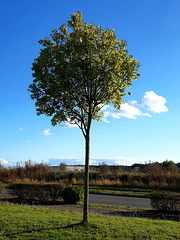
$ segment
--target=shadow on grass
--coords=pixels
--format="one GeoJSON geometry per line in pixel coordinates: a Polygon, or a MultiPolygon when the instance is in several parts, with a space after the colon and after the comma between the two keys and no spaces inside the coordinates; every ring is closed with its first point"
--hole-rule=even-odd
{"type": "Polygon", "coordinates": [[[86,223],[82,221],[81,222],[72,224],[65,226],[60,227],[44,228],[33,228],[32,230],[22,231],[17,232],[7,233],[0,235],[1,238],[1,236],[4,237],[10,237],[10,238],[14,236],[20,236],[24,234],[28,234],[29,232],[29,234],[33,232],[40,232],[52,230],[68,229],[70,229],[76,227],[82,227],[86,228],[89,227],[89,223],[86,223]]]}

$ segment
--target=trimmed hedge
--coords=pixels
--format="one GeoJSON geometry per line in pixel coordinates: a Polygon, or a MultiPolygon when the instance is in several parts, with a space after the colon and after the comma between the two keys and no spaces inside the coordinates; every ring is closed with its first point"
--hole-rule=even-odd
{"type": "Polygon", "coordinates": [[[61,184],[54,184],[56,183],[50,184],[39,184],[41,183],[36,184],[16,183],[12,184],[11,184],[7,187],[11,194],[16,195],[21,202],[26,201],[30,202],[31,203],[37,202],[38,203],[43,203],[48,201],[55,202],[61,199],[62,190],[64,186],[61,184]]]}
{"type": "Polygon", "coordinates": [[[154,209],[166,212],[171,212],[175,211],[180,210],[180,195],[178,195],[174,193],[162,193],[157,192],[151,195],[151,205],[154,209]]]}
{"type": "Polygon", "coordinates": [[[46,184],[39,183],[37,184],[31,183],[33,184],[21,183],[14,183],[7,186],[7,187],[10,193],[17,196],[20,202],[24,202],[32,204],[36,203],[40,204],[48,202],[62,202],[71,204],[75,204],[81,200],[82,200],[82,195],[83,191],[81,187],[77,186],[67,185],[65,186],[61,184],[56,183],[46,184]]]}

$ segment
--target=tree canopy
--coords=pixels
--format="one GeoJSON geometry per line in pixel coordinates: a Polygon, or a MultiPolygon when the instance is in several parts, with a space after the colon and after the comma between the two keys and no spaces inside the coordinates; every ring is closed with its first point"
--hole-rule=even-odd
{"type": "Polygon", "coordinates": [[[67,121],[77,124],[85,135],[88,122],[88,114],[90,114],[92,119],[101,120],[102,114],[100,110],[104,105],[112,103],[118,109],[123,101],[122,97],[126,95],[133,81],[139,76],[138,71],[139,65],[138,61],[133,59],[133,56],[129,55],[126,49],[126,40],[118,41],[114,31],[109,29],[104,30],[99,26],[92,24],[83,23],[83,18],[81,12],[76,12],[71,16],[71,20],[59,27],[59,30],[53,30],[50,36],[39,42],[43,47],[38,58],[35,59],[32,67],[34,80],[29,87],[32,99],[36,99],[36,109],[38,115],[43,114],[48,116],[52,116],[52,124],[55,125],[67,121]]]}

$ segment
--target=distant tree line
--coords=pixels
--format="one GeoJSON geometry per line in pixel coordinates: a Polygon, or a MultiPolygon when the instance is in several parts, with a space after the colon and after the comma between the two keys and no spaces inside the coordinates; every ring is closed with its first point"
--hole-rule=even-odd
{"type": "MultiPolygon", "coordinates": [[[[167,160],[162,163],[155,162],[151,162],[144,164],[134,164],[131,166],[124,166],[112,165],[110,166],[105,163],[103,163],[97,166],[90,166],[90,185],[115,185],[120,186],[143,187],[148,187],[155,188],[153,187],[172,188],[180,188],[180,172],[179,168],[180,164],[176,164],[172,161],[167,160]]],[[[54,168],[42,163],[33,163],[29,161],[22,164],[18,163],[16,166],[7,168],[2,166],[0,168],[0,182],[5,183],[14,183],[12,182],[21,183],[37,183],[41,182],[48,183],[65,183],[83,185],[84,181],[84,171],[80,171],[76,170],[72,171],[68,171],[68,166],[62,162],[58,167],[54,168]]]]}

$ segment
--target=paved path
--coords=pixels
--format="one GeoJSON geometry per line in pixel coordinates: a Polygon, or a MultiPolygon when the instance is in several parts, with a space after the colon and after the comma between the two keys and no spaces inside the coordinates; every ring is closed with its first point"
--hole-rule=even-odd
{"type": "Polygon", "coordinates": [[[143,208],[151,208],[150,199],[148,198],[146,198],[131,197],[117,196],[105,195],[95,194],[90,194],[89,201],[90,203],[103,204],[115,205],[124,206],[129,206],[143,208]]]}

